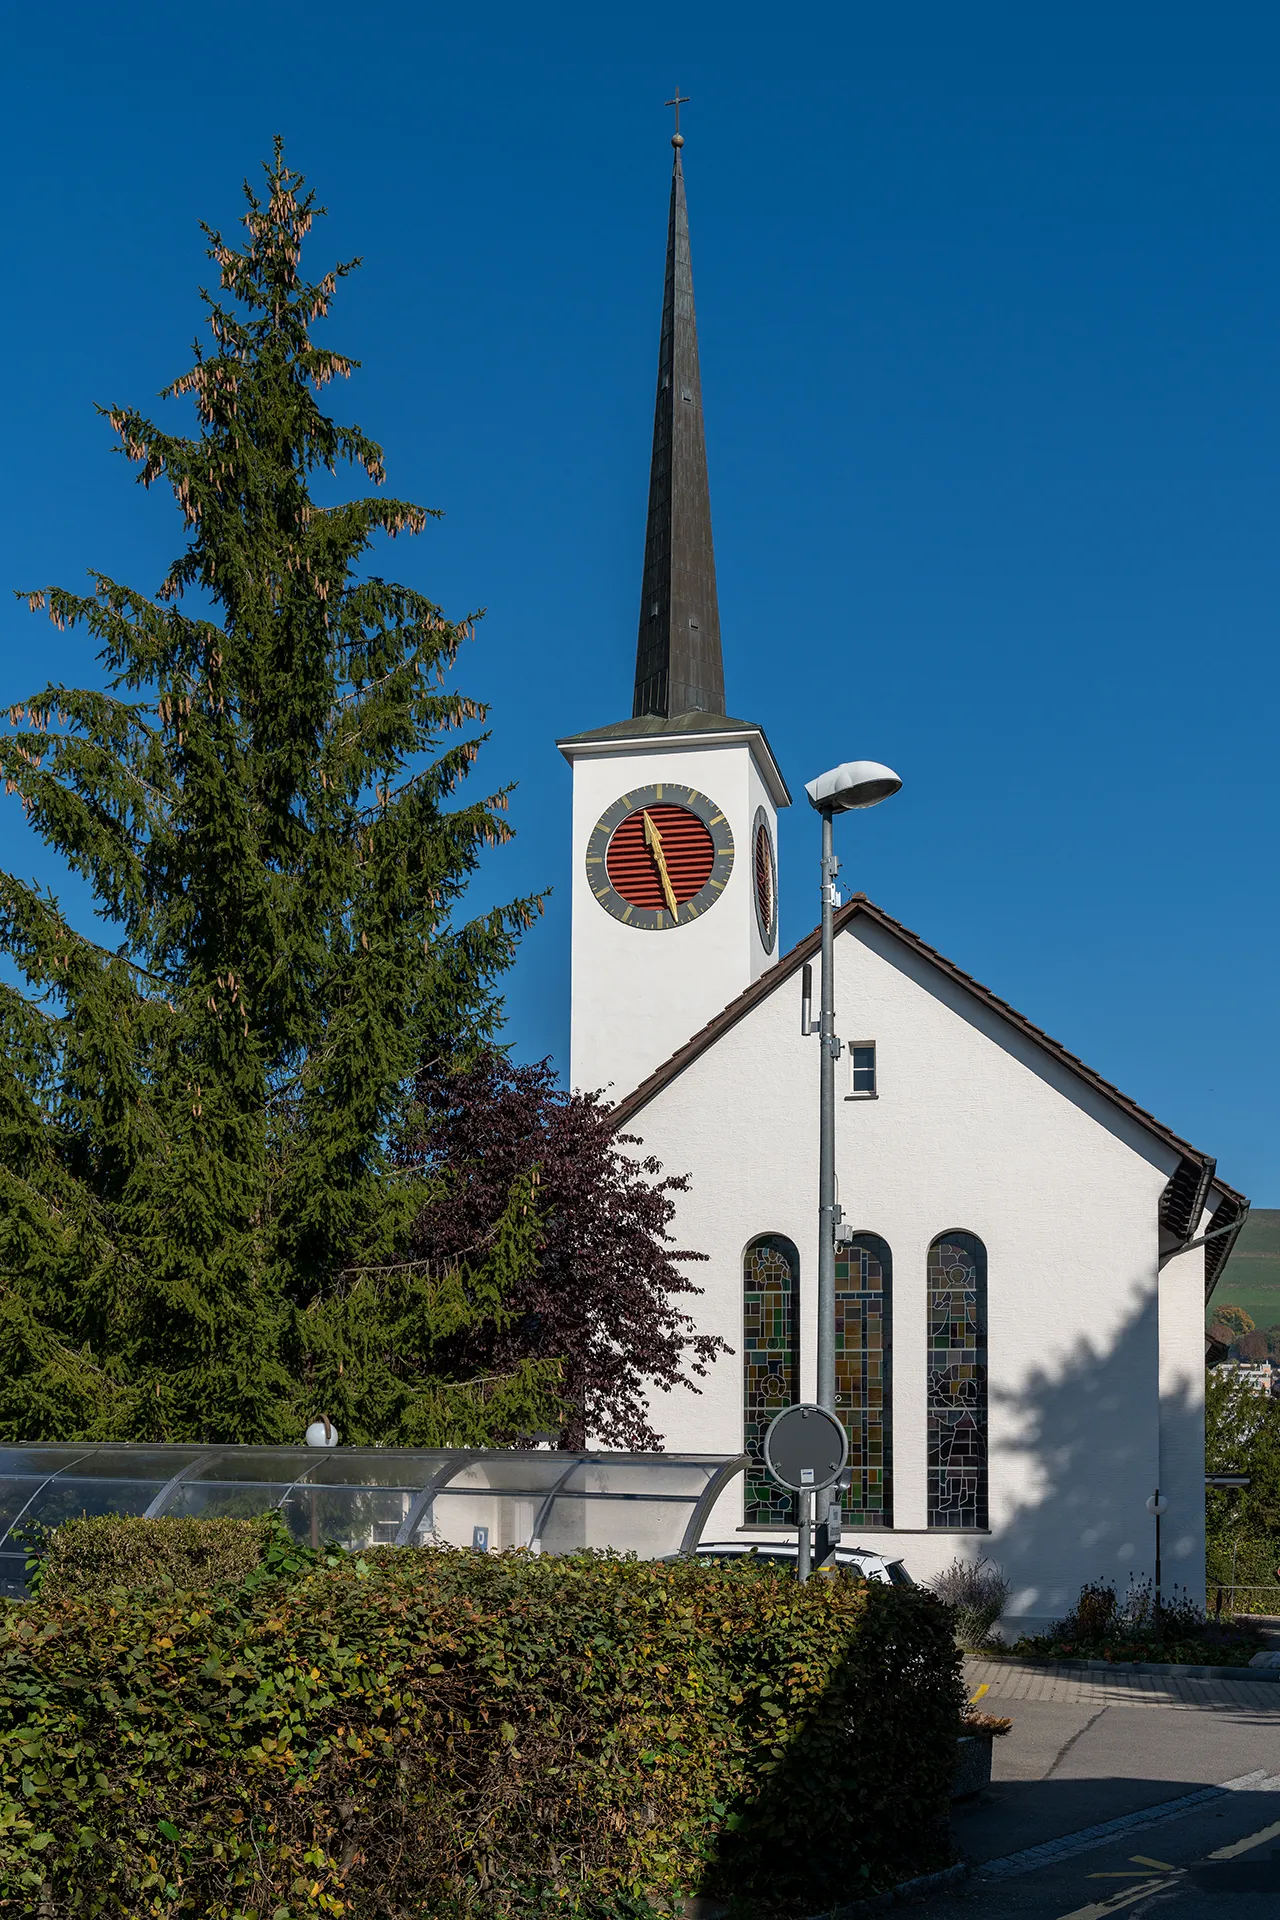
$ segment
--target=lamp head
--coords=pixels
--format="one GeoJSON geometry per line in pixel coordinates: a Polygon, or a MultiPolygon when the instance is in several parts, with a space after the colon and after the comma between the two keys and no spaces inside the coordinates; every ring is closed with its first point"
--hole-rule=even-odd
{"type": "Polygon", "coordinates": [[[896,793],[902,787],[902,780],[891,768],[872,761],[855,761],[842,764],[807,784],[805,790],[813,807],[820,812],[838,812],[869,808],[896,793]]]}
{"type": "Polygon", "coordinates": [[[312,1447],[335,1447],[338,1443],[339,1437],[337,1428],[327,1416],[321,1416],[309,1424],[304,1435],[305,1444],[312,1447]]]}

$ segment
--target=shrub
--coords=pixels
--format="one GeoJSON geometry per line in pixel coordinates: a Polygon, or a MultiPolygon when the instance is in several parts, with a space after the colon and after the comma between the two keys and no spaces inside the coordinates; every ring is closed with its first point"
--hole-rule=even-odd
{"type": "Polygon", "coordinates": [[[1010,1717],[994,1716],[975,1710],[971,1707],[964,1712],[961,1723],[961,1734],[995,1737],[1004,1737],[1011,1731],[1013,1723],[1010,1717]]]}
{"type": "Polygon", "coordinates": [[[800,1585],[775,1568],[389,1549],[240,1588],[9,1603],[0,1619],[0,1891],[12,1912],[138,1920],[146,1916],[344,1916],[624,1916],[695,1890],[739,1895],[745,1911],[807,1911],[946,1861],[946,1814],[961,1702],[949,1617],[930,1594],[837,1576],[800,1585]]]}
{"type": "Polygon", "coordinates": [[[1206,1572],[1213,1610],[1218,1611],[1218,1591],[1225,1590],[1222,1603],[1228,1612],[1255,1612],[1273,1615],[1280,1609],[1280,1540],[1245,1524],[1232,1524],[1231,1519],[1207,1537],[1206,1572]]]}
{"type": "Polygon", "coordinates": [[[1210,1473],[1234,1472],[1249,1475],[1250,1485],[1242,1489],[1209,1488],[1206,1493],[1206,1554],[1209,1583],[1262,1591],[1234,1593],[1234,1607],[1272,1613],[1279,1611],[1280,1563],[1280,1399],[1251,1392],[1240,1379],[1219,1369],[1209,1369],[1206,1380],[1206,1465],[1210,1473]]]}
{"type": "Polygon", "coordinates": [[[993,1630],[1008,1601],[1010,1582],[995,1564],[987,1561],[972,1563],[957,1559],[931,1582],[931,1589],[936,1597],[953,1610],[956,1639],[962,1646],[980,1648],[988,1644],[993,1630]]]}
{"type": "Polygon", "coordinates": [[[33,1540],[39,1557],[30,1582],[32,1593],[47,1602],[73,1597],[103,1596],[120,1587],[138,1594],[174,1589],[194,1590],[243,1583],[252,1570],[283,1551],[300,1567],[303,1562],[278,1513],[254,1519],[174,1517],[153,1520],[115,1515],[83,1517],[67,1521],[33,1540]]]}
{"type": "Polygon", "coordinates": [[[1103,1641],[1117,1629],[1120,1619],[1120,1609],[1115,1586],[1108,1581],[1083,1584],[1075,1608],[1053,1629],[1062,1637],[1077,1638],[1086,1642],[1103,1641]]]}
{"type": "Polygon", "coordinates": [[[1015,1650],[1028,1656],[1053,1659],[1100,1658],[1108,1660],[1245,1665],[1260,1641],[1254,1628],[1211,1620],[1183,1588],[1164,1595],[1157,1610],[1152,1581],[1131,1578],[1123,1601],[1110,1580],[1084,1584],[1074,1608],[1043,1635],[1020,1639],[1015,1650]]]}

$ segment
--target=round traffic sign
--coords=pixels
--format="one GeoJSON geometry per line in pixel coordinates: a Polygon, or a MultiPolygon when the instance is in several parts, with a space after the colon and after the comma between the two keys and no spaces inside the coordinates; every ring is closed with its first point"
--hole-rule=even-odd
{"type": "Polygon", "coordinates": [[[782,1487],[798,1492],[821,1490],[836,1485],[848,1461],[848,1438],[842,1423],[831,1413],[816,1405],[800,1403],[785,1409],[773,1418],[764,1438],[764,1462],[769,1473],[782,1487]]]}

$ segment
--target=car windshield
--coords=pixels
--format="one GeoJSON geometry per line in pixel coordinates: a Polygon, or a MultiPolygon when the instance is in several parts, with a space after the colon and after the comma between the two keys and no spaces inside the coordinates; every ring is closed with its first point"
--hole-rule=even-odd
{"type": "MultiPolygon", "coordinates": [[[[704,1545],[697,1549],[697,1558],[728,1565],[746,1562],[794,1568],[799,1557],[795,1543],[785,1542],[747,1545],[743,1544],[704,1545]]],[[[879,1556],[838,1550],[835,1558],[821,1566],[812,1568],[815,1574],[829,1575],[838,1571],[853,1573],[864,1579],[882,1582],[894,1576],[884,1571],[879,1556]]],[[[914,1584],[899,1561],[895,1584],[914,1584]]]]}

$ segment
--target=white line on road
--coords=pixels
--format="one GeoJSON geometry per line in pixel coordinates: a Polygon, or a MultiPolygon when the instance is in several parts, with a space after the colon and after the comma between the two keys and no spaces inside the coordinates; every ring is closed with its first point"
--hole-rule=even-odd
{"type": "Polygon", "coordinates": [[[1102,1920],[1169,1884],[1169,1879],[1153,1878],[1134,1888],[1117,1895],[1108,1900],[1089,1904],[1061,1917],[1060,1920],[1102,1920]]]}
{"type": "Polygon", "coordinates": [[[1003,1878],[1030,1872],[1064,1857],[1105,1845],[1118,1836],[1152,1826],[1211,1803],[1231,1792],[1280,1792],[1280,1775],[1269,1776],[1265,1769],[1258,1769],[1248,1775],[1084,1829],[1022,1851],[983,1863],[978,1870],[984,1877],[1003,1878]]]}
{"type": "MultiPolygon", "coordinates": [[[[1164,1878],[1147,1880],[1141,1885],[1113,1896],[1110,1900],[1092,1903],[1060,1917],[1059,1920],[1102,1920],[1151,1894],[1174,1888],[1185,1878],[1186,1869],[1172,1869],[1164,1878]]],[[[1238,1841],[1206,1855],[1208,1862],[1226,1862],[1252,1850],[1280,1834],[1280,1822],[1275,1822],[1238,1841]]],[[[1253,1790],[1274,1790],[1278,1782],[1268,1780],[1264,1787],[1253,1790]]],[[[1226,1790],[1239,1790],[1239,1783],[1232,1783],[1226,1790]]]]}
{"type": "Polygon", "coordinates": [[[1268,1840],[1280,1836],[1280,1822],[1276,1822],[1241,1840],[1210,1853],[1206,1858],[1215,1862],[1231,1860],[1268,1840]]]}

